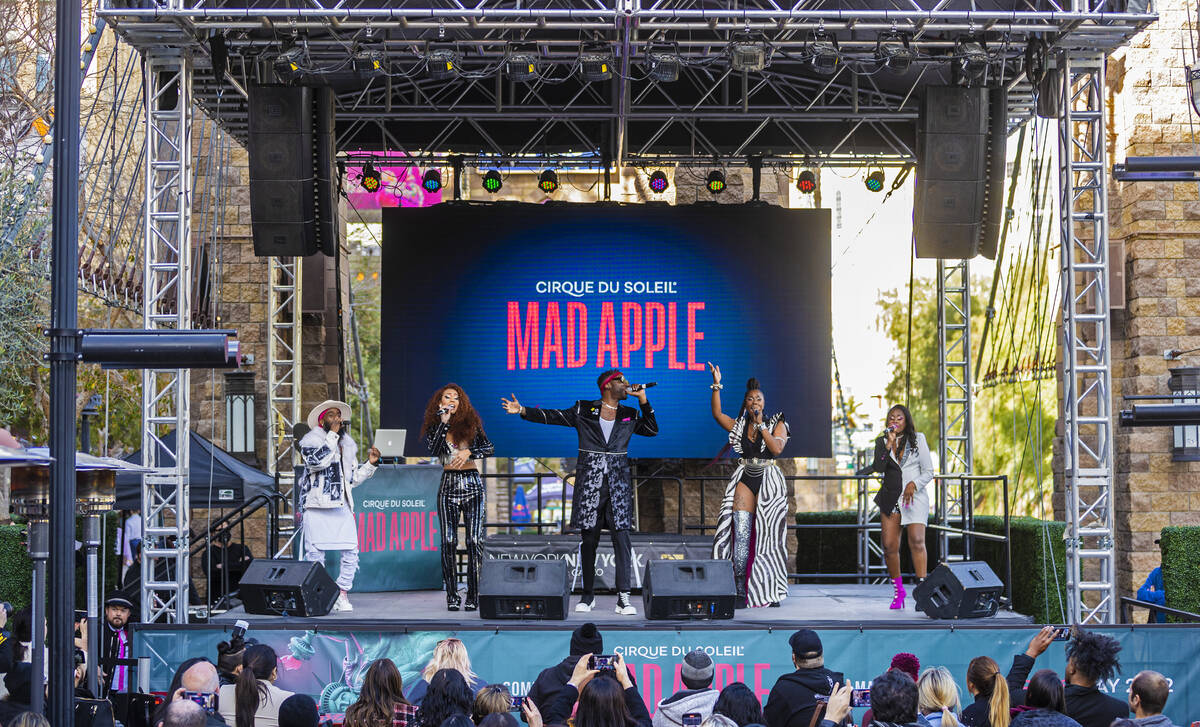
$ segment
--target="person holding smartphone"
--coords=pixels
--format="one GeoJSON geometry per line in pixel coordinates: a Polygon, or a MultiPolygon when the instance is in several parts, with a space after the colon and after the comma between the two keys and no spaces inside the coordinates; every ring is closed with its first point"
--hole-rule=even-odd
{"type": "Polygon", "coordinates": [[[700,650],[694,650],[685,655],[680,666],[680,680],[685,688],[659,701],[653,717],[654,727],[698,727],[700,723],[712,713],[719,694],[712,686],[715,674],[715,666],[708,654],[700,650]]]}
{"type": "Polygon", "coordinates": [[[567,684],[556,696],[545,713],[544,722],[549,725],[567,725],[573,709],[578,705],[573,724],[577,727],[595,727],[599,725],[614,727],[652,727],[652,720],[621,655],[603,655],[585,654],[579,659],[567,684]],[[596,666],[606,666],[602,670],[596,666]]]}
{"type": "Polygon", "coordinates": [[[328,399],[312,409],[306,420],[310,430],[300,439],[299,448],[304,466],[298,484],[300,498],[305,560],[324,564],[326,550],[341,551],[341,560],[337,581],[340,592],[333,611],[353,611],[348,597],[358,568],[358,533],[353,511],[352,487],[374,475],[381,453],[373,445],[369,450],[368,461],[360,465],[357,460],[357,446],[346,425],[351,413],[349,404],[328,399]]]}
{"type": "Polygon", "coordinates": [[[778,606],[788,593],[786,531],[788,503],[786,483],[776,461],[789,439],[789,429],[782,412],[766,416],[764,393],[756,378],[749,379],[738,415],[735,419],[722,412],[720,396],[722,375],[719,366],[708,362],[713,380],[711,387],[711,412],[716,421],[728,434],[728,443],[740,458],[723,497],[713,545],[713,559],[732,560],[737,598],[736,607],[778,606]]]}
{"type": "Polygon", "coordinates": [[[856,472],[860,476],[876,473],[883,474],[882,486],[873,500],[879,508],[881,524],[881,537],[887,569],[895,590],[889,609],[903,610],[906,594],[900,568],[900,530],[907,528],[909,546],[916,577],[920,582],[927,576],[927,553],[925,545],[925,532],[930,510],[930,497],[926,489],[934,477],[932,461],[925,436],[917,431],[907,406],[896,404],[887,413],[885,434],[876,440],[872,463],[856,472]]]}

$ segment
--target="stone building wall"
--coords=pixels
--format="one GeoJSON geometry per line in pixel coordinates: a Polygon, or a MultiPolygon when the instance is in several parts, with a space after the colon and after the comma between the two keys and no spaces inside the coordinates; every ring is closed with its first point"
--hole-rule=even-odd
{"type": "MultiPolygon", "coordinates": [[[[1112,266],[1124,265],[1126,309],[1113,311],[1112,354],[1114,410],[1129,407],[1120,398],[1126,395],[1167,395],[1168,368],[1200,365],[1196,353],[1174,362],[1164,360],[1163,350],[1200,348],[1200,204],[1195,183],[1122,183],[1113,181],[1110,194],[1110,241],[1124,245],[1124,260],[1112,256],[1112,266]]],[[[1155,4],[1161,19],[1111,58],[1108,67],[1108,151],[1110,164],[1123,162],[1127,156],[1195,155],[1193,128],[1197,121],[1187,99],[1182,62],[1188,33],[1195,33],[1194,18],[1184,0],[1161,0],[1155,4]]],[[[1171,428],[1119,428],[1115,429],[1115,505],[1118,595],[1132,595],[1161,558],[1155,540],[1162,527],[1170,525],[1200,525],[1200,463],[1173,462],[1171,428]]]]}

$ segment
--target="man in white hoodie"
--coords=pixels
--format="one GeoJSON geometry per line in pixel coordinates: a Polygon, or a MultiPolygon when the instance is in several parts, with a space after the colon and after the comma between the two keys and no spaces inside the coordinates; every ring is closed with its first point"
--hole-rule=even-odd
{"type": "Polygon", "coordinates": [[[711,715],[719,694],[712,686],[714,679],[715,668],[712,660],[704,651],[694,650],[686,654],[680,666],[680,679],[685,688],[660,701],[653,716],[653,727],[681,727],[684,723],[684,715],[694,713],[699,715],[698,723],[711,715]]]}
{"type": "Polygon", "coordinates": [[[299,483],[301,517],[305,560],[324,563],[326,550],[342,551],[337,583],[341,591],[333,611],[353,611],[347,595],[351,588],[358,568],[358,539],[356,522],[353,513],[352,487],[373,475],[380,457],[380,451],[372,446],[369,451],[368,462],[359,465],[357,461],[357,446],[344,425],[350,414],[350,407],[343,402],[330,400],[313,407],[306,420],[310,430],[300,441],[299,447],[304,467],[299,483]]]}

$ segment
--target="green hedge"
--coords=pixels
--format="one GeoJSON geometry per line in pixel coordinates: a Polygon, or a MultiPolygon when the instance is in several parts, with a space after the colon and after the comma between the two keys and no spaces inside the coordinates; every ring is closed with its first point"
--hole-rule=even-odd
{"type": "MultiPolygon", "coordinates": [[[[1065,547],[1062,539],[1065,527],[1063,522],[1045,522],[1032,518],[1011,518],[1013,571],[1027,576],[1014,579],[1013,590],[1014,606],[1017,611],[1032,616],[1039,623],[1061,623],[1059,604],[1065,604],[1065,547]],[[1051,568],[1051,562],[1057,568],[1057,597],[1055,594],[1055,572],[1051,568]]],[[[802,529],[796,531],[797,543],[796,573],[851,573],[857,570],[857,530],[839,529],[802,529]]],[[[858,518],[854,511],[802,512],[796,514],[796,524],[855,524],[858,518]]],[[[1006,577],[1003,544],[976,539],[976,557],[987,562],[1002,580],[1006,577]]],[[[978,531],[1000,534],[1003,528],[1003,518],[979,516],[975,520],[978,531]]],[[[940,560],[937,532],[929,529],[926,539],[930,567],[940,560]]],[[[912,567],[906,537],[901,537],[901,569],[911,573],[912,567]]],[[[834,582],[834,579],[812,578],[810,582],[834,582]]]]}
{"type": "MultiPolygon", "coordinates": [[[[18,609],[30,605],[32,594],[32,563],[23,540],[24,524],[0,525],[0,600],[8,600],[18,609]]],[[[101,600],[110,591],[114,589],[120,572],[119,558],[112,552],[119,518],[118,513],[107,513],[103,521],[104,535],[101,556],[106,571],[103,586],[98,594],[101,600]]],[[[82,549],[77,552],[76,565],[75,608],[86,609],[87,595],[85,588],[85,559],[82,549]]],[[[83,517],[77,517],[76,528],[76,539],[83,542],[83,517]]]]}
{"type": "MultiPolygon", "coordinates": [[[[1164,587],[1166,592],[1166,607],[1200,614],[1200,527],[1187,527],[1175,526],[1162,528],[1160,546],[1162,555],[1161,560],[1164,587]]],[[[1174,617],[1168,616],[1168,620],[1175,621],[1174,617]]]]}

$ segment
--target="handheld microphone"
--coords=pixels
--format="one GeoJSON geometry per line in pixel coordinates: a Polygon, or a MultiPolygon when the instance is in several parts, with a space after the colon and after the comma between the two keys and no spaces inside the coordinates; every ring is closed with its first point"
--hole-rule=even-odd
{"type": "Polygon", "coordinates": [[[442,407],[437,410],[437,415],[440,416],[444,415],[450,412],[450,409],[447,407],[442,407]]]}
{"type": "Polygon", "coordinates": [[[631,391],[638,391],[650,388],[656,386],[658,382],[650,382],[643,384],[635,384],[631,386],[631,391]]]}

